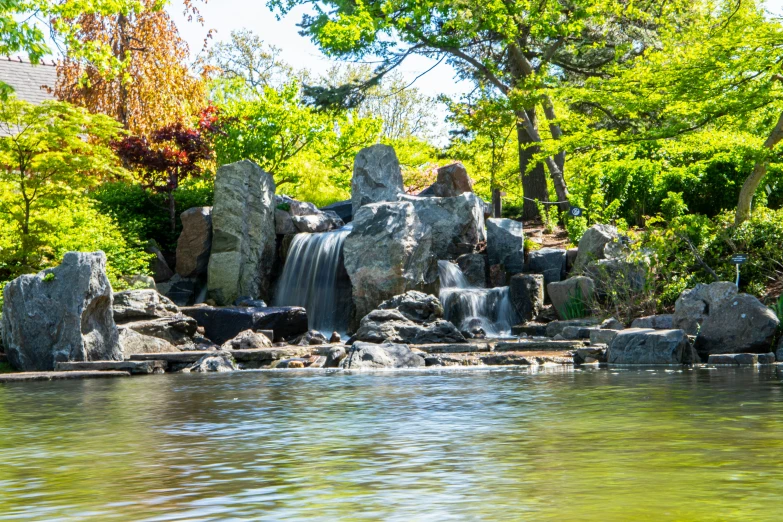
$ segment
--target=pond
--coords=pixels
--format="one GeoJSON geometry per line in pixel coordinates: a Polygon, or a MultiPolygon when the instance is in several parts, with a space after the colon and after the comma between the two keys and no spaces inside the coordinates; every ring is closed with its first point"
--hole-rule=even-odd
{"type": "Polygon", "coordinates": [[[783,475],[783,376],[774,368],[720,369],[494,369],[353,373],[314,371],[268,371],[202,375],[169,375],[106,380],[7,384],[0,387],[0,520],[391,520],[484,520],[618,521],[623,520],[779,520],[783,475]]]}

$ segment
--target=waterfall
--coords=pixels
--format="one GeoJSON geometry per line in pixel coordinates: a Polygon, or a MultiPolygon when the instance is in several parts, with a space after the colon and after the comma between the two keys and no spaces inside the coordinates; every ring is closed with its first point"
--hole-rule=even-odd
{"type": "Polygon", "coordinates": [[[509,300],[509,287],[503,287],[487,289],[470,286],[462,271],[453,263],[446,261],[438,261],[438,265],[441,287],[439,297],[444,309],[445,318],[453,323],[462,331],[471,331],[478,327],[482,328],[488,337],[510,336],[511,326],[517,322],[517,318],[509,300]]]}
{"type": "Polygon", "coordinates": [[[350,281],[343,265],[343,244],[351,229],[351,224],[337,230],[320,233],[300,233],[295,236],[287,254],[282,274],[278,282],[274,299],[274,306],[301,306],[307,309],[309,328],[320,331],[328,338],[333,331],[343,334],[347,331],[351,302],[351,290],[350,281]]]}

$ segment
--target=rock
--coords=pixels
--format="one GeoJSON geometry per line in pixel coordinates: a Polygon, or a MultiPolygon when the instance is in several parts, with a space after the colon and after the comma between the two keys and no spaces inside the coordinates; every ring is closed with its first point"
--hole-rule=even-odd
{"type": "Polygon", "coordinates": [[[397,201],[397,195],[404,192],[403,182],[399,163],[393,148],[382,144],[377,144],[360,150],[355,158],[351,185],[352,203],[352,209],[355,220],[359,208],[371,203],[390,202],[397,201]]]}
{"type": "Polygon", "coordinates": [[[249,297],[245,296],[236,299],[233,304],[234,306],[243,307],[263,308],[267,306],[266,302],[262,300],[258,299],[253,299],[249,297]]]}
{"type": "Polygon", "coordinates": [[[594,329],[593,327],[577,326],[565,326],[560,335],[566,340],[573,340],[590,339],[591,333],[594,329]]]}
{"type": "Polygon", "coordinates": [[[628,261],[620,258],[604,259],[588,263],[583,269],[583,274],[594,280],[596,295],[601,299],[609,295],[633,295],[643,291],[647,281],[648,268],[644,263],[628,261]]]}
{"type": "Polygon", "coordinates": [[[611,364],[685,364],[697,362],[694,357],[686,334],[681,330],[631,329],[619,331],[610,345],[607,356],[607,361],[611,364]]]}
{"type": "Polygon", "coordinates": [[[116,323],[122,323],[134,320],[159,318],[172,316],[178,313],[178,307],[170,300],[156,291],[157,290],[131,290],[115,293],[113,296],[113,316],[116,323]]]}
{"type": "Polygon", "coordinates": [[[569,272],[574,268],[578,254],[578,248],[571,248],[566,250],[566,271],[569,272]]]}
{"type": "Polygon", "coordinates": [[[404,318],[408,320],[420,323],[430,322],[442,318],[444,312],[441,303],[437,297],[417,291],[409,291],[401,295],[395,296],[379,305],[377,309],[386,310],[395,309],[399,311],[404,318]]]}
{"type": "Polygon", "coordinates": [[[508,282],[508,278],[503,265],[491,265],[489,268],[489,286],[492,288],[507,286],[508,282]]]}
{"type": "Polygon", "coordinates": [[[473,192],[473,181],[468,175],[467,171],[462,163],[455,163],[437,169],[437,181],[418,195],[424,197],[454,197],[467,192],[473,192]]]}
{"type": "Polygon", "coordinates": [[[354,215],[353,229],[344,242],[344,264],[351,282],[355,316],[354,323],[389,298],[437,279],[437,266],[430,252],[432,238],[431,229],[420,221],[413,205],[407,202],[367,204],[354,215]]]}
{"type": "Polygon", "coordinates": [[[169,266],[165,259],[164,255],[158,247],[154,245],[150,245],[145,248],[146,252],[154,255],[155,256],[150,262],[150,269],[153,278],[156,283],[159,283],[167,281],[173,277],[174,273],[169,266]]]}
{"type": "Polygon", "coordinates": [[[2,321],[3,345],[11,367],[19,371],[52,371],[56,362],[106,360],[123,360],[112,311],[112,289],[106,274],[106,257],[102,251],[92,253],[69,252],[64,255],[61,265],[33,275],[23,275],[6,284],[3,290],[4,302],[2,321]]]}
{"type": "Polygon", "coordinates": [[[314,204],[309,202],[304,202],[296,200],[286,195],[275,195],[274,200],[275,208],[282,210],[288,213],[292,216],[300,216],[317,215],[321,213],[314,204]]]}
{"type": "Polygon", "coordinates": [[[176,258],[176,272],[183,277],[189,278],[203,276],[207,274],[212,241],[212,207],[195,207],[182,212],[180,218],[182,225],[182,231],[177,241],[176,258]]]}
{"type": "Polygon", "coordinates": [[[631,324],[631,328],[671,329],[674,329],[673,315],[669,314],[663,314],[661,315],[654,315],[637,318],[631,324]]]}
{"type": "Polygon", "coordinates": [[[595,283],[591,278],[584,276],[575,276],[560,282],[550,283],[547,287],[547,293],[558,316],[562,319],[572,319],[582,317],[591,313],[592,307],[592,302],[595,292],[595,283]]]}
{"type": "Polygon", "coordinates": [[[488,272],[488,267],[485,255],[476,253],[460,255],[457,259],[457,263],[464,275],[470,285],[474,287],[483,288],[487,288],[488,272]]]}
{"type": "Polygon", "coordinates": [[[574,268],[578,270],[587,266],[591,262],[607,258],[604,250],[607,244],[611,243],[617,240],[618,234],[616,227],[608,225],[596,224],[587,229],[579,241],[577,257],[574,264],[574,268]]]}
{"type": "Polygon", "coordinates": [[[699,331],[700,326],[706,318],[710,310],[715,307],[722,301],[729,299],[736,295],[738,291],[734,283],[728,282],[717,282],[709,284],[697,284],[695,288],[683,291],[675,304],[675,312],[672,319],[674,328],[683,329],[688,335],[696,335],[699,331]]]}
{"type": "Polygon", "coordinates": [[[492,218],[486,220],[487,230],[487,245],[488,261],[490,265],[502,265],[505,272],[512,275],[524,271],[524,228],[522,223],[514,220],[502,218],[492,218]]]}
{"type": "Polygon", "coordinates": [[[783,339],[782,337],[780,341],[778,344],[777,349],[775,353],[775,357],[776,361],[781,362],[783,362],[783,339]]]}
{"type": "Polygon", "coordinates": [[[123,358],[127,359],[132,355],[144,353],[164,353],[179,352],[180,350],[170,342],[159,338],[142,334],[126,326],[122,326],[118,328],[119,334],[119,343],[123,358]]]}
{"type": "Polygon", "coordinates": [[[353,217],[353,208],[351,200],[347,200],[334,203],[320,208],[321,211],[331,211],[335,213],[344,223],[348,223],[352,221],[353,217]]]}
{"type": "Polygon", "coordinates": [[[554,337],[559,334],[562,334],[564,329],[571,326],[582,327],[589,327],[596,326],[600,322],[594,318],[580,318],[582,319],[561,320],[553,321],[546,325],[546,329],[545,332],[547,337],[554,337]]]}
{"type": "Polygon", "coordinates": [[[136,289],[156,289],[156,284],[154,280],[151,276],[145,275],[125,275],[120,278],[126,282],[129,287],[136,289]]]}
{"type": "Polygon", "coordinates": [[[422,324],[409,320],[398,310],[394,309],[390,310],[375,310],[366,315],[361,321],[356,334],[357,341],[380,343],[387,341],[392,342],[413,344],[448,343],[463,343],[467,342],[465,338],[451,322],[443,320],[437,320],[422,324]]]}
{"type": "Polygon", "coordinates": [[[320,332],[316,330],[310,330],[301,336],[292,343],[299,346],[323,345],[322,344],[327,344],[327,340],[324,335],[320,332]]]}
{"type": "Polygon", "coordinates": [[[710,354],[707,360],[707,364],[726,365],[755,365],[759,363],[759,355],[750,353],[733,353],[731,354],[710,354]]]}
{"type": "Polygon", "coordinates": [[[340,364],[343,369],[371,369],[425,367],[425,362],[423,357],[412,352],[407,345],[387,343],[379,345],[356,341],[340,364]]]}
{"type": "Polygon", "coordinates": [[[268,297],[270,275],[275,258],[275,246],[274,199],[275,185],[273,177],[251,161],[245,160],[219,167],[215,178],[213,215],[213,239],[208,271],[208,296],[218,304],[224,305],[232,302],[239,296],[246,295],[264,298],[268,297]]]}
{"type": "Polygon", "coordinates": [[[336,368],[340,366],[340,362],[346,357],[346,351],[344,347],[340,346],[333,346],[335,347],[330,347],[326,353],[326,360],[323,367],[326,368],[336,368]]]}
{"type": "Polygon", "coordinates": [[[483,210],[480,198],[471,192],[454,197],[423,197],[399,195],[397,200],[412,203],[419,219],[423,224],[430,227],[432,236],[432,252],[437,258],[442,260],[455,258],[460,254],[472,252],[482,242],[486,241],[484,226],[483,210]]]}
{"type": "Polygon", "coordinates": [[[602,329],[590,329],[589,334],[589,338],[591,345],[610,345],[616,336],[619,330],[607,329],[602,329]]]}
{"type": "Polygon", "coordinates": [[[340,228],[344,226],[343,222],[334,212],[319,212],[317,215],[293,216],[292,221],[298,232],[311,233],[324,232],[340,228]]]}
{"type": "Polygon", "coordinates": [[[190,317],[182,314],[177,314],[172,316],[154,319],[144,320],[126,323],[126,327],[143,335],[157,338],[165,341],[182,349],[186,349],[190,350],[195,349],[194,336],[196,335],[198,325],[196,321],[190,317]]]}
{"type": "Polygon", "coordinates": [[[341,337],[339,333],[335,331],[331,334],[329,341],[329,343],[340,343],[341,341],[341,337]]]}
{"type": "Polygon", "coordinates": [[[539,274],[518,274],[511,277],[509,288],[509,298],[513,307],[519,318],[525,321],[530,321],[539,314],[544,304],[544,276],[539,274]]]}
{"type": "Polygon", "coordinates": [[[268,339],[266,335],[249,330],[246,330],[241,332],[235,337],[222,344],[221,350],[241,350],[265,348],[272,348],[272,342],[268,339]]]}
{"type": "Polygon", "coordinates": [[[767,364],[774,364],[776,359],[776,353],[770,352],[765,354],[756,354],[758,358],[758,364],[766,365],[767,364]]]}
{"type": "Polygon", "coordinates": [[[695,347],[702,359],[711,354],[744,353],[770,353],[779,322],[774,312],[753,296],[746,294],[740,294],[730,298],[722,300],[709,308],[709,314],[702,324],[695,342],[695,347]]]}
{"type": "Polygon", "coordinates": [[[621,330],[625,328],[625,325],[614,317],[610,317],[602,322],[599,326],[600,329],[621,330]]]}
{"type": "Polygon", "coordinates": [[[176,273],[169,281],[157,284],[157,292],[165,296],[178,306],[188,306],[193,305],[205,289],[204,288],[205,283],[201,280],[194,278],[184,278],[176,273]]]}
{"type": "Polygon", "coordinates": [[[574,364],[583,364],[595,362],[606,362],[607,352],[607,348],[604,346],[590,346],[576,349],[574,353],[574,364]]]}
{"type": "Polygon", "coordinates": [[[213,372],[230,372],[235,371],[238,369],[232,356],[226,352],[216,352],[216,353],[203,356],[191,366],[183,371],[184,372],[202,373],[213,372]]]}
{"type": "Polygon", "coordinates": [[[562,249],[546,248],[529,252],[527,260],[527,271],[536,274],[542,274],[544,277],[544,285],[548,284],[552,282],[558,282],[566,278],[566,251],[562,249]]]}
{"type": "Polygon", "coordinates": [[[306,309],[299,307],[269,307],[263,308],[229,307],[222,308],[207,306],[181,308],[181,312],[195,319],[199,326],[204,327],[206,336],[215,343],[222,344],[235,337],[244,330],[273,330],[276,339],[292,339],[308,331],[308,323],[306,309]]]}
{"type": "Polygon", "coordinates": [[[286,235],[295,234],[299,231],[294,223],[292,215],[287,211],[275,208],[274,214],[275,224],[275,233],[278,235],[286,235]]]}

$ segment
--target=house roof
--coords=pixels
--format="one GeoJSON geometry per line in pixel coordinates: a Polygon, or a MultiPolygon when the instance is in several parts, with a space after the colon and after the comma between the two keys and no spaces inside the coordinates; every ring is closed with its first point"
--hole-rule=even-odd
{"type": "Polygon", "coordinates": [[[33,103],[40,103],[46,100],[56,99],[46,88],[54,90],[56,82],[56,66],[51,62],[47,64],[42,63],[35,65],[20,58],[0,57],[0,82],[4,82],[14,88],[16,97],[22,100],[33,103]]]}

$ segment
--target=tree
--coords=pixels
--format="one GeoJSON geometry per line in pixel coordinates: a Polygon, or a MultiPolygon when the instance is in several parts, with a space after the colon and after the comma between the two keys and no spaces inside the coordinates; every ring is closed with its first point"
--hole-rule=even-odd
{"type": "Polygon", "coordinates": [[[120,157],[129,165],[136,167],[141,174],[145,188],[167,195],[170,229],[173,234],[176,229],[176,203],[174,194],[183,180],[200,175],[202,171],[202,162],[211,159],[212,153],[208,140],[203,136],[200,130],[189,128],[180,123],[165,126],[152,132],[150,139],[142,136],[129,136],[116,143],[114,147],[120,157]]]}
{"type": "MultiPolygon", "coordinates": [[[[552,90],[565,82],[582,81],[587,77],[607,75],[613,66],[631,60],[657,41],[657,32],[689,10],[690,2],[683,0],[671,2],[635,2],[631,0],[563,0],[521,1],[503,0],[488,3],[483,0],[371,0],[360,2],[349,0],[268,0],[269,5],[284,14],[297,5],[311,5],[315,12],[302,18],[303,33],[311,37],[328,55],[349,59],[359,59],[369,55],[380,56],[381,63],[370,80],[336,88],[313,88],[308,92],[319,106],[356,106],[362,101],[364,91],[378,84],[382,78],[411,55],[418,54],[449,63],[456,69],[460,78],[472,80],[479,86],[491,88],[508,101],[518,126],[520,175],[526,197],[533,199],[548,200],[544,170],[535,168],[540,147],[547,140],[560,140],[563,135],[562,121],[557,115],[552,90]],[[546,139],[538,126],[541,113],[546,121],[549,135],[546,139]]],[[[564,178],[565,152],[561,150],[542,158],[563,208],[568,206],[568,193],[564,178]]],[[[535,205],[527,201],[525,214],[529,217],[536,213],[535,205]]]]}
{"type": "Polygon", "coordinates": [[[196,115],[204,105],[206,96],[203,80],[193,75],[188,69],[189,50],[167,13],[159,8],[161,0],[139,0],[140,8],[135,11],[119,11],[106,13],[76,12],[67,19],[75,28],[70,38],[79,42],[78,49],[88,45],[101,46],[110,51],[110,57],[99,56],[101,62],[80,53],[70,54],[58,65],[57,97],[98,112],[115,117],[133,134],[147,135],[162,126],[188,120],[196,115]],[[105,65],[107,61],[117,65],[111,68],[105,65]]]}
{"type": "Polygon", "coordinates": [[[119,136],[121,129],[116,121],[104,115],[93,115],[68,103],[48,101],[40,105],[34,105],[11,98],[0,105],[0,183],[3,195],[0,201],[0,212],[9,216],[18,227],[22,240],[21,251],[24,262],[34,249],[37,237],[45,230],[47,223],[37,218],[41,210],[55,208],[64,199],[76,194],[110,176],[118,176],[124,172],[110,146],[110,142],[119,136]]]}

